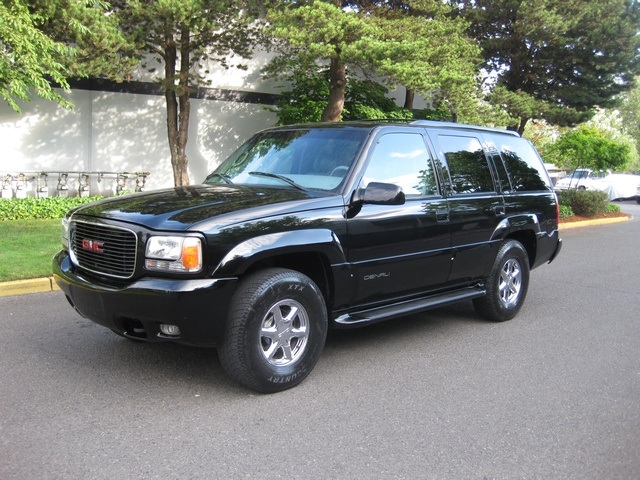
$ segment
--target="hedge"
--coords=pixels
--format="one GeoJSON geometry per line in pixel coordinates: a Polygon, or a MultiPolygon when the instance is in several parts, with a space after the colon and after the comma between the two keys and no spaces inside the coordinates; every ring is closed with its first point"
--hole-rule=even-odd
{"type": "Polygon", "coordinates": [[[607,194],[601,191],[579,190],[571,189],[559,192],[559,197],[560,205],[569,206],[575,215],[587,217],[592,217],[602,213],[606,213],[609,203],[607,194]]]}
{"type": "Polygon", "coordinates": [[[99,199],[104,197],[60,197],[40,198],[28,197],[24,199],[0,199],[0,221],[15,220],[44,219],[60,219],[70,210],[74,208],[99,199]]]}
{"type": "MultiPolygon", "coordinates": [[[[44,219],[60,219],[71,209],[99,199],[104,197],[60,197],[40,198],[28,197],[24,199],[0,199],[0,221],[13,220],[44,219]]],[[[607,196],[604,192],[584,190],[568,190],[558,192],[562,218],[574,214],[588,217],[607,212],[620,211],[619,207],[608,203],[607,196]]]]}

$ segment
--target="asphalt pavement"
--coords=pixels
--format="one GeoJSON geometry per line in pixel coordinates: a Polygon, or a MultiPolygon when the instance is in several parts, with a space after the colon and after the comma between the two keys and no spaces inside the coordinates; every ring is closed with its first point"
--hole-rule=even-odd
{"type": "Polygon", "coordinates": [[[237,386],[225,377],[214,350],[168,345],[139,344],[125,339],[76,315],[59,291],[0,297],[0,479],[177,479],[252,478],[277,479],[640,479],[640,259],[640,205],[633,221],[564,231],[564,248],[556,261],[533,271],[526,304],[517,318],[504,324],[481,321],[467,303],[351,331],[331,333],[319,364],[305,382],[292,390],[269,396],[254,394],[237,386]]]}

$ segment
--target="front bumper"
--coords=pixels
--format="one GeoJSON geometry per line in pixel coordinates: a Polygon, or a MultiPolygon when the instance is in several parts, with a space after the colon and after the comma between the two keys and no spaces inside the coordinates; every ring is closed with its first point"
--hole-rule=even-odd
{"type": "Polygon", "coordinates": [[[218,344],[225,330],[229,304],[238,282],[238,278],[210,279],[170,279],[146,277],[126,283],[102,282],[86,275],[73,266],[66,252],[62,251],[53,258],[53,277],[72,305],[81,315],[126,337],[146,341],[165,341],[204,346],[214,346],[218,344]],[[159,328],[161,324],[176,325],[180,330],[179,335],[164,335],[159,328]]]}

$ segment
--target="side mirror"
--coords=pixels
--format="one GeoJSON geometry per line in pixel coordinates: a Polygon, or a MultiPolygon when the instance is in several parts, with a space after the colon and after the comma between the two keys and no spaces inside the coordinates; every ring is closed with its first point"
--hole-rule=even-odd
{"type": "Polygon", "coordinates": [[[401,187],[392,184],[377,182],[372,182],[364,189],[358,189],[354,195],[354,203],[380,205],[403,205],[405,202],[405,195],[401,187]]]}

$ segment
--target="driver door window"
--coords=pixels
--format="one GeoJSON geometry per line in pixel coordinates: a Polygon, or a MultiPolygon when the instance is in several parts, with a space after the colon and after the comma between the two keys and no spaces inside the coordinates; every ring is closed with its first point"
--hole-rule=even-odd
{"type": "Polygon", "coordinates": [[[381,136],[372,154],[363,178],[363,188],[371,182],[391,183],[400,186],[407,197],[416,197],[438,194],[437,186],[429,154],[422,135],[411,133],[392,133],[381,136]]]}

